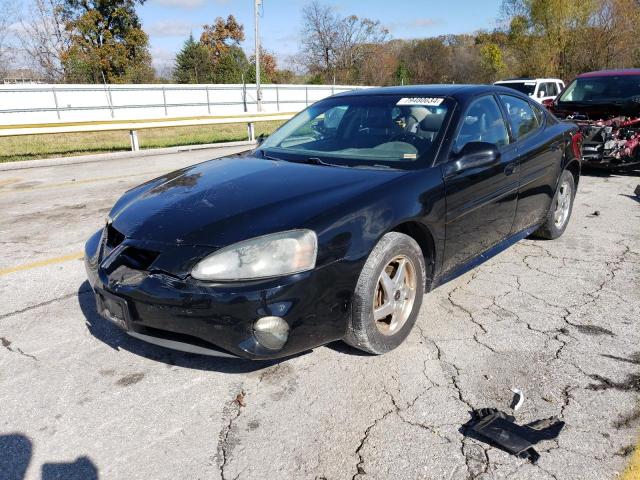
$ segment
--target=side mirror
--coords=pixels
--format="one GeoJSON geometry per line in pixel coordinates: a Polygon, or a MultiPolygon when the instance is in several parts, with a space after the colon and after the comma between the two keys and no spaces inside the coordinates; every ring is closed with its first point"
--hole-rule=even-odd
{"type": "Polygon", "coordinates": [[[445,165],[445,176],[450,176],[468,169],[490,166],[498,163],[501,155],[496,145],[485,142],[471,142],[466,144],[460,152],[454,159],[445,165]]]}
{"type": "Polygon", "coordinates": [[[543,90],[539,90],[538,94],[538,98],[542,98],[546,96],[546,92],[543,90]]]}
{"type": "Polygon", "coordinates": [[[547,99],[542,101],[542,105],[547,108],[547,109],[552,110],[554,105],[554,100],[552,99],[547,99]]]}
{"type": "Polygon", "coordinates": [[[267,137],[268,136],[263,133],[256,138],[257,145],[259,146],[264,142],[267,137]]]}

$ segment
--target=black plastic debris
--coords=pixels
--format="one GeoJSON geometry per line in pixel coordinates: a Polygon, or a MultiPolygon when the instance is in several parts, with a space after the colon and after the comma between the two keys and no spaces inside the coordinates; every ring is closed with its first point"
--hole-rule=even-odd
{"type": "Polygon", "coordinates": [[[533,463],[537,462],[540,456],[533,446],[543,440],[550,440],[557,437],[565,424],[556,417],[534,421],[525,425],[519,425],[515,423],[515,417],[493,408],[486,408],[473,411],[472,418],[463,429],[463,434],[485,442],[519,457],[528,459],[533,463]]]}

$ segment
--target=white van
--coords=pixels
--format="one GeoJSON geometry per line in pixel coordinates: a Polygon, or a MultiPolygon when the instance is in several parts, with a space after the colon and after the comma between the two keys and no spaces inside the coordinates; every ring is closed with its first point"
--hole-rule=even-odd
{"type": "Polygon", "coordinates": [[[536,79],[526,78],[519,78],[515,79],[511,79],[498,81],[493,84],[498,85],[514,89],[528,95],[541,104],[544,100],[554,100],[559,93],[564,89],[565,85],[563,81],[559,79],[547,78],[540,78],[536,79]]]}

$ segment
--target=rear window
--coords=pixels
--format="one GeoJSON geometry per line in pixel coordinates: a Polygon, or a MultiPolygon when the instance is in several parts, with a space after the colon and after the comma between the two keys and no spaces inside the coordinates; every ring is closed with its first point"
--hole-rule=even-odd
{"type": "Polygon", "coordinates": [[[263,143],[261,150],[271,157],[279,159],[296,161],[315,157],[329,163],[348,166],[377,164],[397,168],[412,168],[424,162],[432,160],[454,100],[443,97],[384,95],[358,95],[325,99],[309,107],[280,128],[263,143]]]}
{"type": "Polygon", "coordinates": [[[621,100],[626,100],[632,97],[640,95],[640,75],[622,75],[618,76],[592,77],[577,78],[566,89],[558,101],[567,103],[572,102],[607,102],[621,100]]]}

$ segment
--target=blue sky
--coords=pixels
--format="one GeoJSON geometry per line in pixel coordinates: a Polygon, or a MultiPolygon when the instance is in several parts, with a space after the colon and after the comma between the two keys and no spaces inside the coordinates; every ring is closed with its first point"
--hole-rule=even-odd
{"type": "MultiPolygon", "coordinates": [[[[389,29],[393,38],[417,38],[454,33],[466,33],[481,29],[495,28],[501,0],[344,0],[321,2],[336,7],[342,15],[352,14],[378,20],[389,29]]],[[[213,23],[216,17],[232,14],[245,26],[246,40],[243,45],[248,53],[253,51],[253,0],[149,0],[137,10],[150,37],[155,66],[172,65],[174,55],[180,48],[191,31],[197,39],[200,34],[202,24],[213,23]]],[[[261,19],[261,36],[264,47],[277,55],[280,66],[284,66],[286,58],[299,51],[301,20],[301,9],[309,0],[263,0],[263,15],[261,19]]]]}

